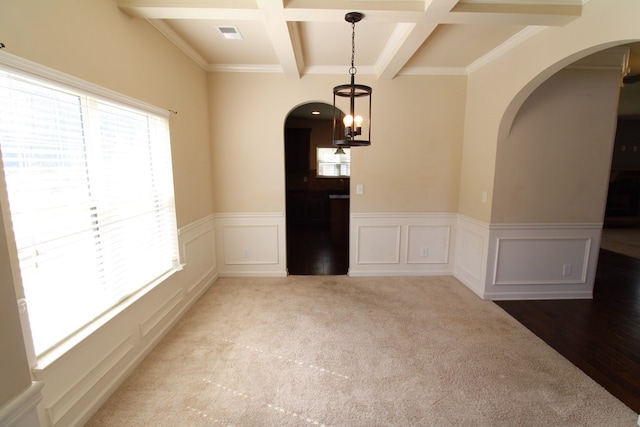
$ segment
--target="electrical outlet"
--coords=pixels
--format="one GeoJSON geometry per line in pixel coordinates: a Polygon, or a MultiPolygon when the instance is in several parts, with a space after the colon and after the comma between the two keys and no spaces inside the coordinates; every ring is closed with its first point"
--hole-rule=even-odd
{"type": "Polygon", "coordinates": [[[243,257],[244,259],[248,259],[250,256],[250,250],[248,248],[244,248],[243,251],[243,257]]]}
{"type": "Polygon", "coordinates": [[[571,265],[568,264],[563,266],[563,273],[562,273],[564,277],[568,277],[572,275],[572,265],[571,265]]]}
{"type": "Polygon", "coordinates": [[[421,258],[422,257],[427,258],[428,256],[428,248],[426,247],[422,247],[420,251],[421,258]]]}

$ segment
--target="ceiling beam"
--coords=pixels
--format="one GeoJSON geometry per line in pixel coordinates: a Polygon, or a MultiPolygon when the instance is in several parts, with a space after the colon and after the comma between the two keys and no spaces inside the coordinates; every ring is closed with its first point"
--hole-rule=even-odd
{"type": "Polygon", "coordinates": [[[376,66],[379,79],[393,79],[400,71],[434,31],[438,25],[439,20],[434,20],[432,15],[441,16],[449,12],[458,2],[458,0],[433,0],[426,7],[422,15],[422,20],[411,26],[404,24],[398,24],[384,49],[376,66]]]}
{"type": "Polygon", "coordinates": [[[256,2],[260,11],[264,25],[272,45],[284,72],[288,78],[292,78],[299,79],[303,65],[300,43],[297,28],[295,22],[288,22],[284,17],[284,8],[282,0],[277,1],[271,0],[257,0],[256,2]]]}
{"type": "Polygon", "coordinates": [[[581,16],[582,7],[577,5],[543,4],[524,4],[464,3],[458,5],[449,13],[440,20],[442,24],[483,24],[488,25],[505,24],[547,26],[561,26],[565,25],[581,16]]]}
{"type": "Polygon", "coordinates": [[[514,4],[506,2],[502,3],[496,2],[492,3],[460,3],[442,20],[442,24],[502,24],[558,26],[565,25],[579,17],[582,13],[582,5],[554,4],[514,4]]]}

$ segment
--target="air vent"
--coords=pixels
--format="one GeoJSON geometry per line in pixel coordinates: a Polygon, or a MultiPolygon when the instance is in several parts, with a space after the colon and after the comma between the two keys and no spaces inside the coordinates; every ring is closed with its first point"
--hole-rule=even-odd
{"type": "Polygon", "coordinates": [[[231,40],[243,40],[243,38],[241,34],[236,26],[217,26],[218,30],[222,36],[223,38],[231,40]]]}

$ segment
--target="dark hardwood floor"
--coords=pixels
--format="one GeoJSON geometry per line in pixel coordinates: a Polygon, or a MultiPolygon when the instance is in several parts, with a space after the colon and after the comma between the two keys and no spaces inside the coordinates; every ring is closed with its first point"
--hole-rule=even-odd
{"type": "Polygon", "coordinates": [[[507,301],[495,301],[498,305],[633,410],[640,414],[640,260],[601,249],[596,275],[593,300],[507,301]]]}
{"type": "Polygon", "coordinates": [[[343,275],[348,273],[349,260],[348,235],[338,239],[331,237],[329,224],[317,224],[311,225],[305,224],[287,225],[287,267],[289,275],[343,275]]]}

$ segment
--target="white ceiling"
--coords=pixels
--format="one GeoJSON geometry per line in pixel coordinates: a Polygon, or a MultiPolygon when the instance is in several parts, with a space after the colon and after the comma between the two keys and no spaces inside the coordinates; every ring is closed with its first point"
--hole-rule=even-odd
{"type": "Polygon", "coordinates": [[[298,79],[304,75],[318,73],[347,74],[351,59],[351,25],[343,18],[348,11],[364,12],[365,18],[356,25],[356,47],[355,64],[359,74],[372,74],[381,79],[391,79],[400,74],[467,74],[508,50],[546,26],[561,26],[579,18],[585,0],[284,0],[118,0],[119,8],[129,15],[146,19],[207,71],[262,72],[285,73],[289,78],[298,79]],[[225,40],[219,32],[217,26],[237,26],[244,40],[225,40]]]}

